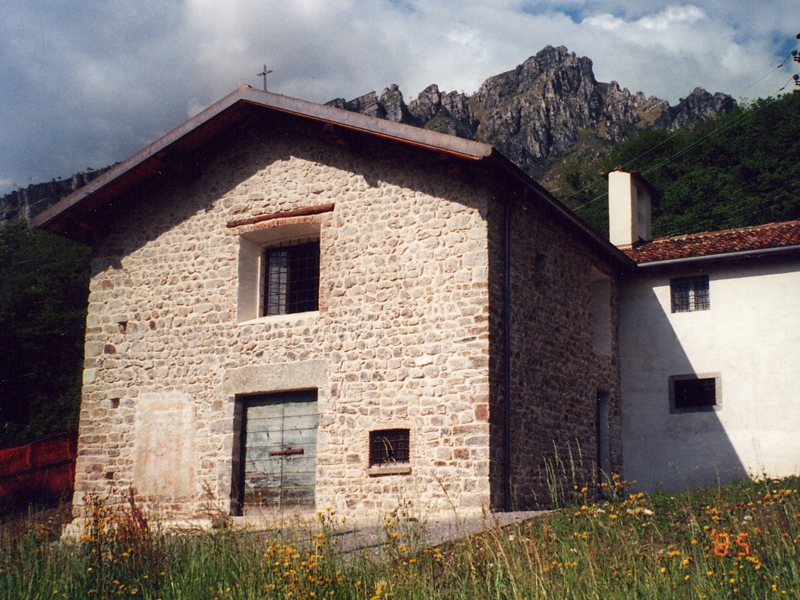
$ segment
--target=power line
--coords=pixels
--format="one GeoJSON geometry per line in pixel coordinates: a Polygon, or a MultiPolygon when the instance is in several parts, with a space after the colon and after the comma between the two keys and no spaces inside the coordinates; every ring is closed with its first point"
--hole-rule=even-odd
{"type": "MultiPolygon", "coordinates": [[[[669,157],[641,172],[643,176],[663,167],[677,158],[685,154],[715,135],[720,134],[738,125],[742,122],[774,103],[776,99],[769,98],[756,108],[747,109],[730,121],[718,127],[694,142],[669,157]]],[[[605,191],[588,202],[573,209],[573,213],[607,196],[609,192],[605,191]]],[[[597,178],[589,185],[578,191],[574,195],[592,187],[601,179],[597,178]]],[[[629,164],[633,163],[635,159],[627,162],[629,164]]]]}
{"type": "Polygon", "coordinates": [[[794,75],[778,90],[779,92],[784,90],[789,84],[793,82],[797,85],[798,79],[798,75],[794,75]]]}
{"type": "MultiPolygon", "coordinates": [[[[741,100],[743,93],[758,83],[762,81],[771,75],[783,66],[792,56],[790,52],[779,65],[751,84],[736,94],[737,97],[741,100]]],[[[661,142],[630,160],[627,164],[631,164],[638,160],[681,133],[682,128],[680,128],[661,142]]],[[[693,125],[702,120],[702,117],[698,116],[693,125]]]]}
{"type": "Polygon", "coordinates": [[[759,83],[774,73],[779,69],[783,67],[786,62],[793,56],[790,52],[779,65],[759,79],[752,83],[748,86],[739,92],[738,91],[737,97],[741,98],[741,95],[746,91],[758,83],[759,83]]]}
{"type": "MultiPolygon", "coordinates": [[[[682,133],[685,127],[681,127],[658,143],[626,162],[626,164],[630,165],[652,152],[672,139],[682,133]]],[[[743,93],[768,77],[784,66],[788,60],[794,56],[790,52],[779,64],[760,78],[738,92],[736,96],[741,99],[743,93]]],[[[603,177],[597,177],[580,189],[569,194],[566,198],[574,197],[595,186],[603,177]]],[[[573,212],[591,204],[607,195],[607,193],[605,193],[574,209],[573,212]]],[[[693,122],[687,125],[693,126],[702,120],[702,117],[698,116],[693,122]]],[[[789,81],[777,91],[779,92],[783,91],[789,83],[789,81]]],[[[750,110],[746,110],[741,114],[748,114],[750,110]]],[[[652,172],[652,168],[645,172],[652,172]]],[[[675,158],[681,154],[675,154],[675,158]]],[[[714,133],[713,131],[709,136],[714,133]]],[[[665,161],[661,166],[666,163],[665,161]]],[[[703,138],[702,141],[707,138],[703,138]]]]}
{"type": "Polygon", "coordinates": [[[755,109],[749,109],[743,112],[729,122],[718,127],[670,157],[640,173],[644,175],[658,169],[691,150],[717,134],[723,133],[728,130],[738,125],[743,121],[775,102],[775,99],[769,99],[755,109]]]}
{"type": "MultiPolygon", "coordinates": [[[[763,209],[764,207],[760,205],[751,205],[725,214],[728,218],[746,213],[755,213],[763,209]]],[[[774,200],[781,199],[785,197],[790,197],[798,191],[794,187],[793,189],[777,194],[772,195],[770,199],[774,200]]],[[[685,232],[680,229],[674,229],[665,233],[660,237],[670,237],[675,235],[679,235],[685,232]]]]}

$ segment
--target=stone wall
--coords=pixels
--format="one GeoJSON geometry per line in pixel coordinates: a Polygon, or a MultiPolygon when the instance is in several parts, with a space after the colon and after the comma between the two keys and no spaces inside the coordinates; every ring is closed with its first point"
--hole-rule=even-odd
{"type": "MultiPolygon", "coordinates": [[[[510,357],[511,365],[511,506],[515,508],[545,507],[550,504],[553,475],[571,489],[576,484],[593,489],[596,481],[598,392],[606,392],[609,402],[609,464],[611,472],[619,472],[621,461],[619,395],[619,368],[617,362],[617,287],[613,271],[573,232],[555,222],[535,200],[515,199],[510,205],[511,273],[510,357]],[[612,347],[606,352],[596,350],[593,341],[592,278],[607,277],[610,284],[607,312],[612,347]]],[[[502,453],[503,281],[503,206],[498,202],[497,210],[492,210],[490,228],[498,242],[491,244],[492,336],[493,360],[492,366],[493,414],[492,421],[493,443],[493,497],[496,504],[503,502],[502,453]]]]}
{"type": "Polygon", "coordinates": [[[80,514],[85,494],[112,495],[134,485],[143,504],[168,518],[199,517],[209,505],[227,511],[234,509],[242,395],[316,386],[320,410],[316,488],[317,508],[330,507],[347,514],[388,511],[407,500],[421,511],[480,508],[489,504],[489,373],[487,189],[447,176],[429,154],[363,138],[348,148],[312,124],[279,119],[263,125],[248,124],[209,146],[183,174],[166,174],[116,201],[109,234],[95,247],[89,305],[75,505],[80,514]],[[240,234],[256,229],[306,223],[320,230],[320,311],[239,321],[237,307],[240,234]],[[369,474],[367,445],[369,430],[404,426],[411,430],[411,473],[376,477],[369,474]],[[227,221],[334,202],[333,212],[236,228],[226,227],[227,221]]]}

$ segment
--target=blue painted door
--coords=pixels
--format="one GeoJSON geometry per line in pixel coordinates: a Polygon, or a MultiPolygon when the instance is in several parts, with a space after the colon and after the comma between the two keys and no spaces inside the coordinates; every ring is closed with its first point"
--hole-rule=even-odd
{"type": "Polygon", "coordinates": [[[275,507],[284,508],[314,506],[318,413],[317,390],[307,390],[252,396],[245,398],[244,428],[245,427],[243,492],[245,509],[255,507],[275,507]]]}

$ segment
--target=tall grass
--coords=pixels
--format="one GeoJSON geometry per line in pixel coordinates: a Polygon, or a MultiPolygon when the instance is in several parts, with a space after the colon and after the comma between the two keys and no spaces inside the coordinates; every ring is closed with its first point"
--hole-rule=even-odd
{"type": "Polygon", "coordinates": [[[384,544],[376,552],[344,552],[337,542],[343,521],[332,511],[324,511],[315,530],[285,534],[244,533],[229,529],[171,535],[149,522],[130,495],[127,510],[113,514],[99,498],[90,500],[91,518],[82,538],[72,543],[54,543],[58,529],[31,516],[20,531],[3,524],[0,530],[0,598],[316,598],[715,598],[798,597],[800,590],[800,478],[737,483],[731,486],[672,495],[628,495],[617,500],[593,502],[594,490],[572,489],[577,504],[512,527],[500,528],[488,520],[485,532],[437,547],[424,547],[424,524],[400,510],[388,516],[384,524],[384,544]]]}

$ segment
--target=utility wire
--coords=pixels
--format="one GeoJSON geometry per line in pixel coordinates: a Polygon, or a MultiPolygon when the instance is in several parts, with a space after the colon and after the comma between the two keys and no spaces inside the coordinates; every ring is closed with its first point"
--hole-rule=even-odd
{"type": "MultiPolygon", "coordinates": [[[[641,158],[652,152],[678,135],[682,133],[684,128],[679,128],[663,140],[626,162],[629,165],[634,163],[641,158]]],[[[783,61],[760,78],[738,92],[736,95],[740,100],[743,93],[768,77],[784,66],[788,60],[793,56],[789,52],[783,60],[783,61]]],[[[580,189],[570,194],[567,198],[575,196],[595,186],[603,177],[597,177],[580,189]]],[[[576,211],[586,206],[607,195],[607,192],[582,205],[572,210],[576,211]]],[[[696,124],[703,119],[698,116],[689,126],[696,124]]],[[[789,81],[777,91],[783,91],[792,80],[791,77],[789,81]]],[[[650,169],[646,172],[650,172],[654,169],[650,169]]],[[[747,114],[749,110],[742,113],[747,114]]]]}
{"type": "MultiPolygon", "coordinates": [[[[727,217],[737,216],[746,213],[754,213],[764,208],[760,205],[750,205],[737,210],[733,211],[726,214],[727,217]]],[[[773,194],[770,198],[774,200],[789,197],[796,193],[797,189],[793,189],[777,194],[773,194]]],[[[672,236],[684,234],[686,232],[679,229],[674,229],[664,233],[659,237],[672,237],[672,236]]],[[[741,227],[732,227],[731,228],[737,229],[741,227]]]]}
{"type": "Polygon", "coordinates": [[[797,80],[793,78],[797,76],[793,76],[778,90],[779,92],[784,90],[788,85],[794,81],[795,83],[797,80]]]}
{"type": "Polygon", "coordinates": [[[729,122],[724,124],[710,132],[670,157],[643,171],[641,175],[644,175],[658,169],[701,144],[712,137],[722,133],[736,126],[775,102],[775,99],[770,99],[754,109],[750,109],[743,112],[729,122]]]}
{"type": "Polygon", "coordinates": [[[738,97],[741,98],[742,94],[749,89],[758,83],[759,83],[774,73],[779,69],[783,67],[788,60],[793,56],[789,53],[780,64],[759,79],[752,83],[737,94],[738,97]]]}
{"type": "MultiPolygon", "coordinates": [[[[775,99],[770,98],[755,109],[751,108],[743,112],[729,122],[713,130],[696,141],[667,158],[643,171],[641,174],[645,175],[659,169],[678,158],[717,134],[721,134],[744,121],[774,103],[775,99]]],[[[573,209],[573,213],[607,196],[609,192],[605,191],[588,202],[573,209]]],[[[593,181],[590,185],[583,188],[584,190],[593,186],[598,182],[600,178],[593,181]]],[[[629,161],[629,164],[634,161],[629,161]]]]}
{"type": "MultiPolygon", "coordinates": [[[[779,65],[767,73],[759,79],[755,81],[737,93],[737,97],[741,100],[743,93],[758,83],[762,81],[774,73],[779,69],[791,58],[790,52],[779,65]]],[[[631,164],[638,160],[681,133],[682,127],[662,141],[629,161],[628,164],[631,164]]],[[[692,125],[702,120],[702,117],[698,117],[692,125]]],[[[783,91],[782,87],[779,91],[783,91]]]]}

